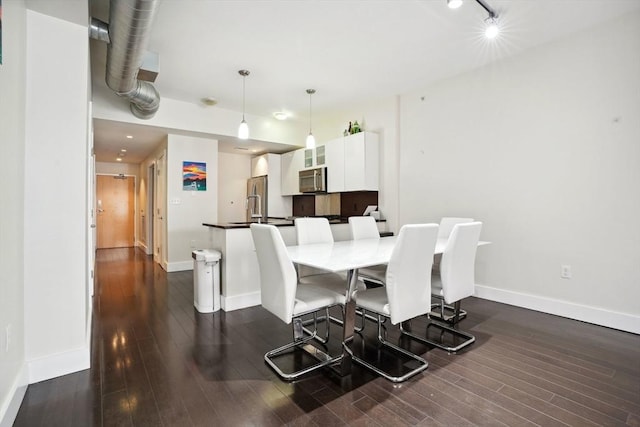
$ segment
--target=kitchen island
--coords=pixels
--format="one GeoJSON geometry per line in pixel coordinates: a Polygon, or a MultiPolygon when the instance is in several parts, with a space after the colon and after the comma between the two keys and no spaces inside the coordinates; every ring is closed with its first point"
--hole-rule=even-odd
{"type": "MultiPolygon", "coordinates": [[[[208,247],[220,251],[222,255],[220,273],[221,295],[221,308],[225,311],[231,311],[261,304],[259,267],[248,222],[232,222],[230,223],[202,223],[207,228],[208,238],[208,247]]],[[[275,225],[280,232],[286,245],[296,245],[296,237],[294,225],[292,220],[271,218],[265,223],[275,225]]],[[[348,221],[344,219],[329,220],[335,241],[350,240],[350,235],[348,221]]],[[[380,232],[386,232],[386,221],[377,222],[380,232]]]]}

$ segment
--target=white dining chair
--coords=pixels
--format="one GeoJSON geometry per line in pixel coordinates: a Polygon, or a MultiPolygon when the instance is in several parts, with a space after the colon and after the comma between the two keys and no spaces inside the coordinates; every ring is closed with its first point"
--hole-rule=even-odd
{"type": "Polygon", "coordinates": [[[433,272],[431,282],[432,296],[440,300],[442,308],[446,304],[453,304],[454,312],[451,324],[440,322],[431,318],[428,324],[426,337],[421,337],[400,328],[404,334],[421,341],[454,353],[471,344],[475,341],[475,336],[456,328],[459,318],[461,300],[474,294],[475,282],[475,263],[476,253],[482,226],[482,222],[459,223],[454,226],[442,256],[441,266],[439,274],[433,272]],[[429,331],[432,327],[438,331],[439,340],[429,339],[429,331]],[[453,336],[453,344],[449,345],[442,341],[447,331],[453,336]]]}
{"type": "Polygon", "coordinates": [[[456,217],[442,217],[440,221],[439,226],[438,239],[448,239],[455,225],[463,223],[469,223],[475,220],[472,218],[456,217]]]}
{"type": "MultiPolygon", "coordinates": [[[[285,372],[275,363],[275,359],[299,347],[310,345],[310,341],[320,338],[317,334],[317,321],[314,322],[314,330],[308,336],[304,335],[301,316],[312,314],[316,320],[316,312],[323,311],[328,318],[328,308],[339,304],[340,295],[326,288],[309,284],[299,284],[295,268],[289,256],[282,237],[275,226],[263,224],[251,224],[250,228],[256,251],[260,272],[261,302],[262,306],[287,324],[293,323],[293,341],[268,352],[264,356],[265,362],[282,378],[286,380],[294,380],[317,369],[327,366],[340,360],[343,355],[322,357],[319,362],[293,372],[285,372]]],[[[318,339],[321,343],[329,340],[330,322],[326,322],[326,334],[324,339],[318,339]]]]}
{"type": "MultiPolygon", "coordinates": [[[[334,239],[329,222],[325,217],[304,217],[294,219],[294,223],[297,245],[303,245],[323,243],[333,243],[334,239]]],[[[306,266],[297,266],[298,274],[300,278],[307,276],[326,273],[327,272],[306,266]]]]}
{"type": "Polygon", "coordinates": [[[389,318],[392,324],[398,324],[418,316],[426,315],[429,310],[431,298],[431,267],[437,238],[438,224],[415,224],[406,225],[401,228],[386,271],[385,286],[356,292],[356,304],[363,311],[363,315],[369,312],[377,315],[377,338],[382,345],[396,351],[418,363],[417,367],[404,374],[398,375],[393,375],[377,366],[359,357],[353,357],[354,361],[376,372],[392,382],[401,382],[422,371],[428,367],[427,361],[421,357],[387,341],[383,335],[382,318],[389,318]]]}
{"type": "MultiPolygon", "coordinates": [[[[438,239],[448,239],[455,225],[460,224],[473,222],[474,218],[456,217],[442,217],[439,224],[439,230],[438,239]]],[[[440,310],[432,312],[431,317],[450,322],[453,318],[454,307],[447,305],[433,304],[432,309],[440,308],[440,310]]],[[[432,269],[434,273],[439,273],[441,259],[442,255],[440,254],[435,255],[432,269]]],[[[464,318],[468,314],[463,309],[458,315],[460,319],[464,318]]]]}
{"type": "MultiPolygon", "coordinates": [[[[295,218],[294,223],[297,245],[304,245],[328,243],[333,243],[334,239],[329,222],[325,217],[304,217],[304,218],[295,218]]],[[[347,277],[346,273],[327,273],[326,271],[298,265],[298,274],[302,282],[311,282],[316,280],[312,276],[319,275],[317,274],[336,276],[340,277],[343,282],[341,286],[342,292],[346,293],[346,284],[347,277]]],[[[337,278],[333,278],[324,280],[333,290],[338,291],[334,288],[337,278]]],[[[363,289],[365,286],[363,282],[359,281],[358,284],[359,289],[363,289]]]]}
{"type": "MultiPolygon", "coordinates": [[[[350,234],[352,240],[367,239],[379,239],[380,237],[379,231],[375,219],[370,216],[353,216],[348,218],[350,234]]],[[[386,272],[386,265],[376,265],[368,267],[360,268],[358,271],[360,278],[366,282],[367,281],[382,285],[384,284],[386,272]]]]}

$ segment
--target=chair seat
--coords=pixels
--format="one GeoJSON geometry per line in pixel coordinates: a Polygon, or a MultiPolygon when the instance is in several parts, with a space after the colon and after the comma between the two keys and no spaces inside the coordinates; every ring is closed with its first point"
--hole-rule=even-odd
{"type": "Polygon", "coordinates": [[[296,294],[294,302],[293,316],[297,316],[306,313],[319,310],[325,307],[334,305],[339,303],[339,295],[329,289],[324,288],[311,285],[306,285],[302,286],[298,286],[296,290],[296,294]]]}
{"type": "Polygon", "coordinates": [[[390,312],[387,291],[384,287],[369,289],[363,292],[356,293],[355,297],[357,305],[363,309],[375,312],[390,317],[390,312]]]}
{"type": "Polygon", "coordinates": [[[376,265],[368,267],[360,268],[358,271],[359,275],[364,278],[370,278],[383,283],[385,283],[387,266],[385,265],[376,265]]]}
{"type": "MultiPolygon", "coordinates": [[[[319,274],[303,277],[299,279],[300,286],[298,286],[298,289],[308,286],[312,286],[330,291],[337,299],[337,304],[345,304],[346,300],[346,295],[347,285],[346,278],[337,273],[326,273],[322,274],[319,274]]],[[[360,290],[361,291],[366,289],[365,284],[360,280],[357,281],[356,291],[360,290]]]]}

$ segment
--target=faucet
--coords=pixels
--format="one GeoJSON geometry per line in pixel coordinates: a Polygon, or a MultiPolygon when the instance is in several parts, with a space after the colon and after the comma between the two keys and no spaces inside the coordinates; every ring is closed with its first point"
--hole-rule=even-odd
{"type": "Polygon", "coordinates": [[[258,223],[261,223],[262,216],[261,209],[261,196],[257,194],[251,194],[253,195],[248,195],[246,199],[246,209],[251,211],[250,212],[250,218],[252,222],[256,218],[258,223]],[[257,208],[257,212],[254,212],[252,208],[249,207],[249,203],[250,199],[254,199],[257,201],[255,201],[257,208]]]}

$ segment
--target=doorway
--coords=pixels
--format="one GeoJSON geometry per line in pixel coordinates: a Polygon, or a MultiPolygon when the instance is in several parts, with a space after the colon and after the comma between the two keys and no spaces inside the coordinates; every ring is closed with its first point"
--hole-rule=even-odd
{"type": "Polygon", "coordinates": [[[97,249],[112,248],[133,247],[135,236],[134,222],[135,212],[135,177],[120,175],[97,175],[96,187],[97,207],[97,249]]]}
{"type": "Polygon", "coordinates": [[[148,168],[146,185],[147,184],[146,204],[147,202],[146,211],[147,212],[146,221],[143,225],[145,232],[146,255],[153,255],[154,241],[154,225],[155,212],[154,208],[155,204],[155,163],[151,163],[148,168]]]}

